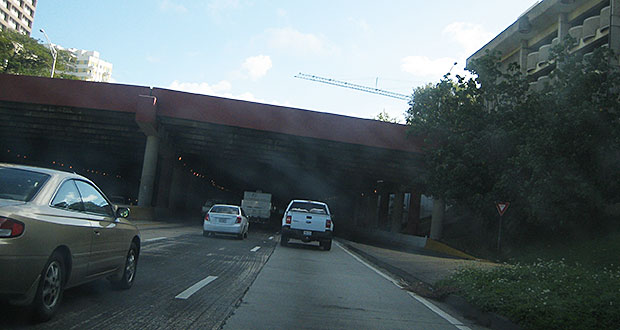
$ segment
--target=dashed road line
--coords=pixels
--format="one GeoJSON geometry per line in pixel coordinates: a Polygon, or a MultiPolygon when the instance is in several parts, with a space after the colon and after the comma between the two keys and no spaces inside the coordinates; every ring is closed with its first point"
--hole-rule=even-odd
{"type": "Polygon", "coordinates": [[[255,247],[250,250],[251,252],[255,252],[259,250],[261,247],[259,246],[257,246],[255,247]]]}
{"type": "Polygon", "coordinates": [[[213,281],[219,277],[216,276],[209,276],[204,279],[196,283],[176,296],[174,297],[177,299],[183,299],[183,300],[187,299],[196,292],[213,281]]]}
{"type": "Polygon", "coordinates": [[[273,238],[275,237],[271,236],[267,239],[272,240],[273,240],[273,238]]]}
{"type": "MultiPolygon", "coordinates": [[[[424,305],[432,311],[450,323],[457,328],[461,330],[471,330],[471,329],[458,320],[442,310],[436,306],[426,299],[412,292],[408,291],[406,292],[413,298],[424,305]]],[[[358,261],[389,281],[399,288],[403,290],[403,286],[397,280],[386,274],[372,265],[361,259],[361,258],[354,254],[344,247],[338,242],[333,242],[348,254],[358,261]]]]}

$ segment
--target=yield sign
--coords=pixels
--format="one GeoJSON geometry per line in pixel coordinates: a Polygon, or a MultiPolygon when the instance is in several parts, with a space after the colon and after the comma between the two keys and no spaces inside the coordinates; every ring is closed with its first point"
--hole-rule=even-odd
{"type": "Polygon", "coordinates": [[[496,207],[498,211],[500,216],[502,216],[508,208],[510,204],[510,202],[496,202],[496,207]]]}

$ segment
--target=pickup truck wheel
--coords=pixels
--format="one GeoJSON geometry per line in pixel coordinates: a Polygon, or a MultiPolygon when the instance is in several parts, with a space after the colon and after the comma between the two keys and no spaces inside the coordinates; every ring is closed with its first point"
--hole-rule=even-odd
{"type": "Polygon", "coordinates": [[[284,235],[282,235],[281,238],[280,242],[281,246],[287,246],[288,242],[288,237],[284,235]]]}
{"type": "Polygon", "coordinates": [[[326,240],[322,242],[321,242],[324,250],[327,251],[331,250],[332,240],[326,240]]]}

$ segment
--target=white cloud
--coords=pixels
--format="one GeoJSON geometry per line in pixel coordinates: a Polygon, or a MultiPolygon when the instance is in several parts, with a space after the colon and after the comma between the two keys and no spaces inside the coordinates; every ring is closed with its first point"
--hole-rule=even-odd
{"type": "Polygon", "coordinates": [[[192,93],[209,95],[218,96],[222,96],[232,88],[231,83],[225,80],[223,80],[213,85],[209,85],[208,83],[204,82],[199,83],[185,82],[180,82],[175,80],[167,87],[170,89],[188,92],[192,93]]]}
{"type": "Polygon", "coordinates": [[[161,59],[157,57],[149,55],[146,56],[146,61],[153,64],[162,62],[161,61],[161,59]]]}
{"type": "Polygon", "coordinates": [[[180,14],[188,12],[187,8],[183,5],[175,2],[171,0],[163,0],[160,4],[159,8],[164,11],[169,12],[173,12],[179,14],[180,14]]]}
{"type": "Polygon", "coordinates": [[[182,82],[175,80],[167,87],[169,89],[193,93],[214,96],[260,103],[277,105],[281,106],[292,107],[288,101],[284,102],[280,102],[276,100],[269,101],[255,97],[251,92],[246,92],[239,94],[235,94],[231,93],[232,87],[231,83],[225,80],[223,80],[213,85],[211,85],[205,82],[198,83],[182,82]]]}
{"type": "Polygon", "coordinates": [[[424,56],[407,56],[401,60],[401,69],[416,76],[439,78],[448,72],[452,67],[456,61],[455,59],[446,57],[434,59],[424,56]]]}
{"type": "Polygon", "coordinates": [[[348,22],[357,27],[364,32],[370,32],[371,30],[370,25],[363,19],[357,19],[352,17],[348,17],[348,22]]]}
{"type": "Polygon", "coordinates": [[[331,52],[325,41],[321,38],[311,33],[303,33],[293,28],[287,27],[288,28],[270,29],[266,30],[269,45],[274,48],[278,48],[288,50],[292,50],[302,54],[316,54],[321,55],[331,52]]]}
{"type": "Polygon", "coordinates": [[[272,62],[269,56],[261,55],[246,58],[242,66],[248,73],[251,79],[255,80],[262,77],[266,75],[267,71],[272,68],[272,62]]]}
{"type": "Polygon", "coordinates": [[[277,16],[282,18],[286,18],[288,15],[287,11],[284,9],[280,8],[279,7],[276,11],[277,16]]]}
{"type": "Polygon", "coordinates": [[[442,32],[443,35],[446,35],[455,41],[461,46],[463,47],[464,52],[469,55],[478,50],[493,38],[494,34],[484,30],[483,25],[464,22],[453,22],[445,27],[442,32]]]}

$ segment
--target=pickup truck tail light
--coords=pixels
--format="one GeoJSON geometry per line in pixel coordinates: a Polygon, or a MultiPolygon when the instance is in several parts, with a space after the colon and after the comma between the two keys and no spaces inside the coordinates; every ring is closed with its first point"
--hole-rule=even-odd
{"type": "Polygon", "coordinates": [[[209,214],[207,213],[204,218],[204,222],[205,221],[209,222],[210,221],[209,218],[209,214]]]}
{"type": "Polygon", "coordinates": [[[10,238],[20,236],[24,231],[25,226],[22,222],[8,218],[0,217],[0,238],[10,238]]]}
{"type": "Polygon", "coordinates": [[[291,224],[292,217],[290,216],[292,215],[287,215],[286,218],[285,222],[287,223],[285,224],[291,224]]]}
{"type": "Polygon", "coordinates": [[[327,219],[325,225],[326,229],[331,229],[331,220],[329,219],[327,219]]]}
{"type": "Polygon", "coordinates": [[[241,216],[237,216],[236,221],[235,223],[238,224],[240,224],[242,219],[241,216]]]}

